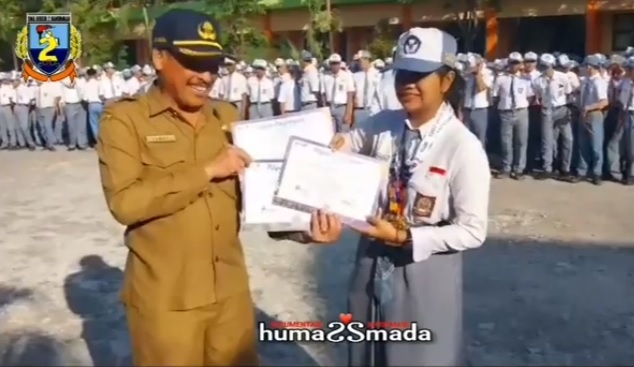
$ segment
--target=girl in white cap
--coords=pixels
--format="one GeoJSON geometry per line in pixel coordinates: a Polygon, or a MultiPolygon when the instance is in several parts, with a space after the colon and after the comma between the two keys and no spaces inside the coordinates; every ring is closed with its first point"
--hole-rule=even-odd
{"type": "Polygon", "coordinates": [[[385,188],[379,196],[379,207],[383,209],[377,216],[368,219],[369,228],[357,229],[362,234],[352,279],[348,302],[353,319],[374,326],[392,327],[406,322],[416,340],[407,342],[379,342],[367,340],[350,344],[350,366],[463,366],[462,297],[462,251],[479,247],[484,242],[487,232],[490,176],[488,160],[481,143],[456,117],[464,88],[464,81],[456,70],[457,40],[448,34],[435,28],[413,28],[399,37],[397,54],[394,63],[396,92],[403,109],[383,111],[373,116],[362,126],[335,137],[332,147],[385,159],[389,164],[385,188]]]}

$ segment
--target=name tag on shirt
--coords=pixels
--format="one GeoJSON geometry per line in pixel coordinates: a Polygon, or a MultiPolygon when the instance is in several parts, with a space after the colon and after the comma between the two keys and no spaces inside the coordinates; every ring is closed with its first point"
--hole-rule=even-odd
{"type": "Polygon", "coordinates": [[[175,142],[176,140],[176,136],[174,135],[153,135],[151,136],[146,136],[146,142],[149,143],[158,143],[175,142]]]}
{"type": "Polygon", "coordinates": [[[340,91],[344,91],[344,86],[343,84],[339,84],[338,86],[338,90],[340,91]]]}

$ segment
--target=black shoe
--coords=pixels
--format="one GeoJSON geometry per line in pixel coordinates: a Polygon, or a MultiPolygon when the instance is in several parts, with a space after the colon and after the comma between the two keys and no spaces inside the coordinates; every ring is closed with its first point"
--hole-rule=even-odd
{"type": "Polygon", "coordinates": [[[52,146],[51,146],[49,147],[44,148],[49,151],[54,152],[58,150],[54,147],[52,146]]]}
{"type": "Polygon", "coordinates": [[[539,172],[534,175],[534,178],[537,180],[543,180],[552,179],[554,176],[552,172],[548,172],[544,171],[545,172],[539,172]]]}
{"type": "Polygon", "coordinates": [[[634,177],[630,176],[626,176],[628,177],[624,177],[621,182],[624,185],[629,186],[634,185],[634,177]]]}
{"type": "Polygon", "coordinates": [[[593,177],[591,181],[594,185],[598,186],[602,185],[603,180],[599,177],[593,177]]]}
{"type": "Polygon", "coordinates": [[[525,176],[523,174],[515,172],[512,172],[510,175],[511,178],[516,180],[520,181],[525,179],[525,176]]]}
{"type": "Polygon", "coordinates": [[[74,147],[69,147],[68,146],[67,151],[73,151],[77,149],[74,147]]]}
{"type": "Polygon", "coordinates": [[[86,147],[78,147],[77,150],[81,151],[85,151],[89,149],[86,147]]]}
{"type": "Polygon", "coordinates": [[[509,174],[510,173],[501,171],[499,172],[498,172],[493,176],[497,179],[504,179],[509,178],[509,174]]]}
{"type": "Polygon", "coordinates": [[[29,146],[28,149],[30,151],[36,151],[36,147],[34,146],[29,146]]]}
{"type": "Polygon", "coordinates": [[[578,183],[582,181],[582,178],[580,176],[576,175],[570,175],[567,181],[571,183],[578,183]]]}

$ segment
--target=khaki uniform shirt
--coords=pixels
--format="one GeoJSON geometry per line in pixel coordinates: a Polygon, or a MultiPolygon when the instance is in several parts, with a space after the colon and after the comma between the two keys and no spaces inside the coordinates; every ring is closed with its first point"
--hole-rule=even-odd
{"type": "Polygon", "coordinates": [[[98,146],[99,164],[103,188],[109,209],[117,221],[126,226],[125,241],[130,250],[126,266],[122,300],[129,305],[167,310],[185,310],[200,307],[248,290],[248,279],[242,247],[239,238],[239,189],[235,178],[209,182],[203,168],[220,153],[228,142],[223,126],[238,119],[238,111],[227,102],[211,101],[204,107],[205,121],[198,122],[196,129],[182,119],[155,86],[144,95],[120,101],[107,108],[102,118],[98,146]]]}

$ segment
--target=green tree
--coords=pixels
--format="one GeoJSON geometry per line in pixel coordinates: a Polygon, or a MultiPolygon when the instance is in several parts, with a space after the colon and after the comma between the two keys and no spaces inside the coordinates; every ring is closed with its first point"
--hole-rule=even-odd
{"type": "MultiPolygon", "coordinates": [[[[482,20],[481,13],[488,9],[494,9],[499,11],[501,4],[501,0],[443,0],[442,6],[445,10],[450,11],[453,19],[459,27],[466,51],[473,51],[473,44],[477,35],[478,29],[482,20]]],[[[412,3],[414,0],[398,0],[402,3],[412,3]]]]}
{"type": "Polygon", "coordinates": [[[396,43],[398,36],[398,31],[389,23],[389,19],[382,19],[375,25],[372,41],[367,46],[369,52],[375,57],[384,59],[392,56],[392,50],[396,43]]]}
{"type": "MultiPolygon", "coordinates": [[[[253,26],[252,18],[264,14],[266,10],[266,5],[259,0],[206,0],[207,11],[212,12],[224,26],[223,37],[222,43],[237,56],[241,58],[245,58],[254,55],[254,49],[260,49],[267,44],[267,40],[263,34],[253,26]]],[[[256,54],[261,54],[261,52],[256,52],[256,54]]]]}
{"type": "Polygon", "coordinates": [[[3,9],[0,13],[0,49],[4,50],[0,54],[0,62],[4,68],[13,64],[14,69],[18,69],[18,61],[14,53],[15,42],[18,31],[25,25],[26,17],[25,4],[14,0],[0,0],[0,9],[3,9]]]}
{"type": "Polygon", "coordinates": [[[326,54],[334,52],[334,33],[343,31],[343,24],[336,10],[330,9],[330,0],[301,0],[307,6],[309,17],[308,21],[305,27],[305,35],[309,51],[319,59],[322,59],[326,54]]]}

